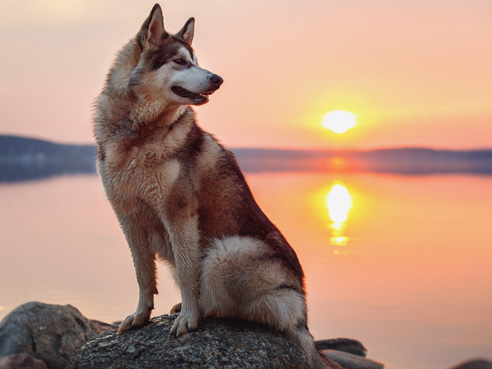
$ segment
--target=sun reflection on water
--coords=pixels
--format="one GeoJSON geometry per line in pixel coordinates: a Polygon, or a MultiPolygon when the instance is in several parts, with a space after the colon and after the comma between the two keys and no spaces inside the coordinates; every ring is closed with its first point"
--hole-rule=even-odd
{"type": "MultiPolygon", "coordinates": [[[[343,247],[348,246],[349,238],[346,234],[346,225],[349,212],[352,206],[352,198],[346,187],[336,182],[331,188],[329,192],[326,196],[326,204],[330,218],[332,222],[331,227],[331,238],[330,236],[331,245],[337,247],[343,247]]],[[[341,252],[338,248],[334,250],[334,254],[346,253],[346,251],[341,252]]]]}

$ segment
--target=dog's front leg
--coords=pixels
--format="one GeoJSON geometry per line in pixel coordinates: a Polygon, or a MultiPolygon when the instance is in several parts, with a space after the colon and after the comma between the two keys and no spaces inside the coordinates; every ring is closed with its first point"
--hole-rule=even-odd
{"type": "Polygon", "coordinates": [[[139,290],[139,298],[137,308],[135,313],[127,317],[119,326],[118,332],[123,333],[133,328],[137,328],[142,326],[148,322],[154,305],[154,294],[157,294],[156,277],[156,260],[155,253],[149,250],[147,234],[142,225],[129,217],[119,216],[120,222],[130,247],[134,263],[139,290]]]}
{"type": "Polygon", "coordinates": [[[169,335],[178,337],[188,332],[197,328],[199,317],[199,277],[201,258],[201,252],[199,246],[199,235],[197,217],[190,218],[184,223],[175,226],[170,233],[172,246],[176,265],[178,283],[181,289],[182,301],[181,311],[179,315],[176,319],[169,335]]]}

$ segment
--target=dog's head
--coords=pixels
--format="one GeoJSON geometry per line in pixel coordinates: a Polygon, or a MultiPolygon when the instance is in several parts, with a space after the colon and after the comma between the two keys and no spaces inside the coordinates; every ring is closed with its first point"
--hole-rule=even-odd
{"type": "Polygon", "coordinates": [[[130,77],[130,86],[138,93],[143,93],[165,101],[173,102],[184,105],[201,105],[208,102],[208,96],[218,89],[223,81],[221,77],[198,66],[195,54],[191,46],[194,34],[194,18],[190,18],[179,32],[174,35],[168,33],[164,28],[162,10],[157,3],[147,18],[136,37],[140,53],[137,66],[132,70],[130,77]]]}

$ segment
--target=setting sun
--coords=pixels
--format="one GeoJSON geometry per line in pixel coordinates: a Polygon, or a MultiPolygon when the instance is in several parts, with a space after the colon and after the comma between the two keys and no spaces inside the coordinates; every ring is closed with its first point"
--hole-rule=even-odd
{"type": "Polygon", "coordinates": [[[334,132],[340,134],[345,132],[356,125],[356,116],[349,112],[341,110],[336,110],[338,111],[333,111],[326,114],[323,119],[322,123],[325,128],[329,129],[334,132]]]}

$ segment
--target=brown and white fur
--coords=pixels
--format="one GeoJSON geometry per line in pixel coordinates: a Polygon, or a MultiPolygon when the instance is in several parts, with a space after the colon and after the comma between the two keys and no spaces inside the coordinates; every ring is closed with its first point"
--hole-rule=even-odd
{"type": "Polygon", "coordinates": [[[170,332],[172,336],[179,336],[197,328],[200,316],[235,317],[266,324],[285,333],[299,344],[307,356],[312,367],[324,367],[308,329],[303,273],[296,254],[281,233],[269,220],[256,203],[232,153],[223,148],[216,140],[197,125],[191,105],[202,105],[222,83],[222,78],[198,66],[191,44],[194,33],[194,19],[190,18],[176,35],[168,34],[164,28],[161,7],[156,4],[136,36],[122,49],[107,77],[106,84],[97,102],[94,128],[98,147],[97,167],[105,189],[131,249],[139,288],[139,298],[136,312],[125,319],[119,327],[119,333],[143,326],[149,319],[154,303],[153,295],[158,293],[156,285],[156,257],[163,259],[170,267],[182,294],[182,305],[175,308],[180,311],[170,332]]]}

